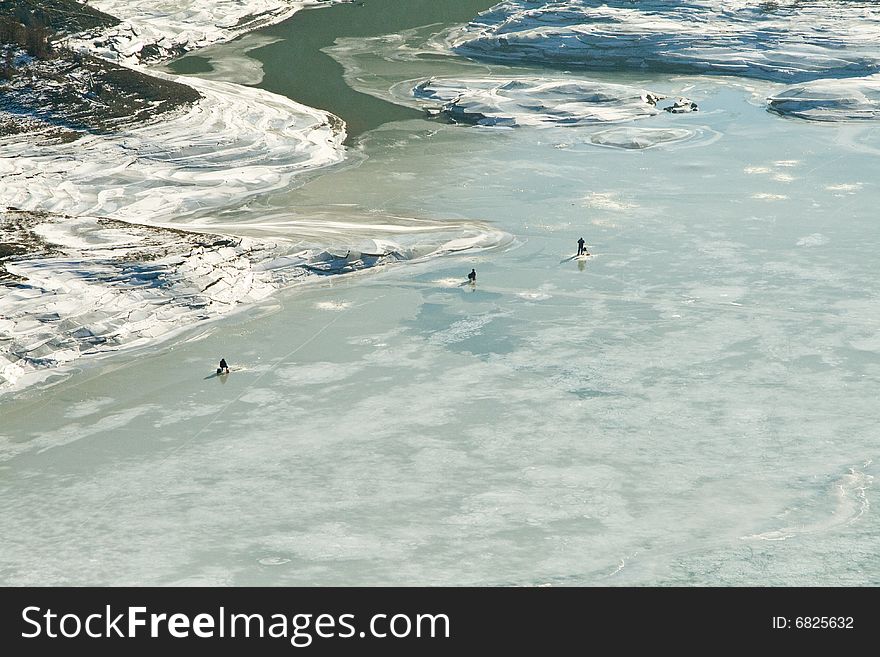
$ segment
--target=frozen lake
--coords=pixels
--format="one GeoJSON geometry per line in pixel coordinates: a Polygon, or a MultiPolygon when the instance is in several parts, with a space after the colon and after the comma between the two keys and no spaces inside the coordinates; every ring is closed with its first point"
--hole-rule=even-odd
{"type": "MultiPolygon", "coordinates": [[[[390,124],[368,119],[346,166],[224,214],[223,227],[291,213],[332,221],[387,222],[389,217],[486,223],[514,239],[484,253],[401,264],[376,272],[328,278],[282,293],[247,311],[195,329],[173,342],[93,363],[59,384],[0,399],[0,581],[12,585],[744,585],[880,585],[880,529],[875,511],[880,344],[876,252],[880,137],[871,123],[813,123],[769,113],[764,102],[784,85],[745,78],[528,69],[473,63],[439,49],[440,24],[388,36],[346,35],[327,52],[344,70],[353,94],[393,108],[390,124]],[[699,112],[654,114],[629,122],[487,128],[424,120],[408,89],[426,78],[505,80],[526,76],[620,84],[698,103],[699,112]],[[235,369],[227,378],[210,376],[221,356],[235,369]],[[593,257],[570,260],[582,235],[593,257]],[[477,285],[462,284],[473,267],[477,285]]],[[[283,61],[233,43],[212,48],[211,59],[250,57],[269,87],[283,61]]],[[[308,15],[357,10],[341,7],[296,15],[289,25],[308,15]]],[[[296,47],[284,39],[264,48],[296,47]]],[[[265,32],[283,39],[282,25],[265,32]]]]}

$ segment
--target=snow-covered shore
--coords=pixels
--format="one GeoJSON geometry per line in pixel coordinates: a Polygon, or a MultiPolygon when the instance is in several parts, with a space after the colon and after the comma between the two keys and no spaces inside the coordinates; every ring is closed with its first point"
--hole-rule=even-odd
{"type": "Polygon", "coordinates": [[[562,0],[553,2],[530,0],[504,0],[453,35],[450,44],[459,54],[494,61],[546,65],[587,70],[644,70],[707,74],[726,74],[792,83],[824,78],[859,77],[880,72],[880,6],[873,2],[840,2],[825,0],[807,3],[769,3],[756,0],[691,0],[687,3],[667,0],[562,0]]]}
{"type": "Polygon", "coordinates": [[[227,235],[217,235],[207,219],[257,196],[294,185],[301,175],[345,160],[345,125],[338,117],[266,91],[229,82],[177,77],[145,69],[143,65],[212,43],[228,40],[247,30],[285,19],[302,8],[328,4],[319,0],[287,0],[162,2],[95,0],[90,5],[123,20],[119,26],[71,39],[70,45],[197,89],[201,99],[146,123],[107,134],[83,131],[75,142],[50,144],[38,133],[0,139],[0,243],[12,244],[18,254],[2,263],[15,281],[0,289],[0,395],[44,378],[83,356],[93,356],[166,338],[198,322],[215,318],[262,299],[281,288],[310,277],[350,272],[383,264],[465,249],[491,248],[509,237],[486,227],[439,224],[419,227],[429,234],[414,248],[403,245],[394,231],[371,231],[371,241],[354,234],[324,241],[279,234],[234,237],[235,227],[226,224],[227,235]],[[20,226],[29,226],[23,239],[20,226]]]}
{"type": "Polygon", "coordinates": [[[673,110],[673,102],[665,103],[666,107],[658,107],[658,101],[665,99],[663,95],[624,85],[572,79],[534,78],[519,77],[515,78],[476,78],[468,79],[434,78],[420,82],[411,89],[416,99],[438,103],[437,111],[458,122],[488,126],[573,126],[630,121],[657,115],[663,109],[673,110]]]}
{"type": "Polygon", "coordinates": [[[880,74],[858,79],[824,79],[786,88],[768,99],[768,108],[772,111],[785,116],[817,121],[860,121],[880,119],[880,74]]]}
{"type": "Polygon", "coordinates": [[[121,23],[115,27],[83,33],[70,40],[70,45],[107,59],[128,65],[159,61],[219,42],[226,41],[251,30],[285,20],[301,9],[331,4],[339,0],[208,0],[92,0],[88,3],[94,8],[121,19],[121,23]]]}
{"type": "Polygon", "coordinates": [[[702,0],[676,2],[669,0],[504,0],[466,25],[450,33],[447,44],[456,53],[480,60],[529,65],[537,64],[580,71],[670,72],[692,74],[731,75],[793,85],[768,98],[768,110],[785,116],[818,121],[874,120],[878,118],[877,77],[880,73],[880,4],[873,2],[820,0],[811,3],[702,0]]]}

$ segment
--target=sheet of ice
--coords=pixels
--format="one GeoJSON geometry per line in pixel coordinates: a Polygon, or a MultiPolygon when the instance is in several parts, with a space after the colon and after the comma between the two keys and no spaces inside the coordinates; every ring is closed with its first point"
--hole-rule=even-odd
{"type": "Polygon", "coordinates": [[[768,98],[768,109],[782,115],[817,121],[854,121],[875,120],[880,118],[880,74],[863,78],[838,80],[834,79],[818,80],[787,88],[768,98]]]}
{"type": "Polygon", "coordinates": [[[303,8],[323,6],[338,0],[221,0],[91,0],[91,6],[120,19],[122,23],[111,28],[82,33],[69,40],[70,45],[113,61],[128,65],[164,60],[208,45],[228,40],[259,27],[284,20],[303,8]]]}
{"type": "Polygon", "coordinates": [[[880,41],[880,9],[875,2],[842,2],[831,0],[805,3],[793,2],[768,3],[755,0],[692,0],[685,2],[670,0],[505,0],[480,16],[451,37],[450,43],[459,54],[487,60],[592,70],[664,71],[734,75],[786,82],[800,82],[819,78],[864,76],[880,71],[880,56],[875,45],[880,41]]]}

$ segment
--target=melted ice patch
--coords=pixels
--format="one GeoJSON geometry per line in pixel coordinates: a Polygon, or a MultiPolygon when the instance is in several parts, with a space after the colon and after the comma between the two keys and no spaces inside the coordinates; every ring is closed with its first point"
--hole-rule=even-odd
{"type": "Polygon", "coordinates": [[[433,284],[440,287],[449,288],[461,287],[467,283],[467,281],[463,279],[455,278],[444,278],[432,281],[433,284]]]}
{"type": "MultiPolygon", "coordinates": [[[[764,175],[777,182],[786,183],[794,182],[798,178],[788,171],[800,164],[794,160],[780,160],[774,162],[770,165],[752,165],[748,166],[743,169],[744,173],[751,175],[764,175]]],[[[752,198],[775,199],[786,198],[785,196],[770,194],[755,194],[752,198]]]]}
{"type": "Polygon", "coordinates": [[[71,405],[65,412],[66,417],[74,419],[83,418],[98,412],[113,404],[115,400],[109,397],[103,397],[79,402],[71,405]]]}
{"type": "Polygon", "coordinates": [[[305,364],[288,366],[278,369],[276,373],[277,377],[286,384],[297,386],[326,385],[332,383],[338,383],[351,377],[363,368],[363,364],[351,364],[327,362],[317,362],[305,364]]]}
{"type": "Polygon", "coordinates": [[[292,560],[284,557],[274,556],[269,557],[265,557],[258,559],[258,563],[265,566],[278,566],[286,564],[292,560]]]}
{"type": "Polygon", "coordinates": [[[494,314],[485,314],[483,315],[469,317],[456,321],[446,329],[434,333],[431,337],[431,341],[436,344],[447,345],[458,343],[480,335],[483,328],[500,315],[494,314]]]}

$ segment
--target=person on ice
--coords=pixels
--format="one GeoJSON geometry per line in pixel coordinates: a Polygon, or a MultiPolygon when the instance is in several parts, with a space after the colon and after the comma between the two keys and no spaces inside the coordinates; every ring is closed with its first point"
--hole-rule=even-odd
{"type": "Polygon", "coordinates": [[[468,279],[469,283],[474,284],[475,284],[476,280],[476,274],[475,269],[472,268],[471,272],[468,275],[468,279]]]}
{"type": "Polygon", "coordinates": [[[585,242],[583,238],[582,237],[577,241],[578,246],[578,250],[577,255],[579,256],[587,254],[585,247],[585,242]]]}
{"type": "Polygon", "coordinates": [[[229,374],[229,368],[225,358],[221,358],[219,366],[217,370],[217,374],[229,374]]]}

